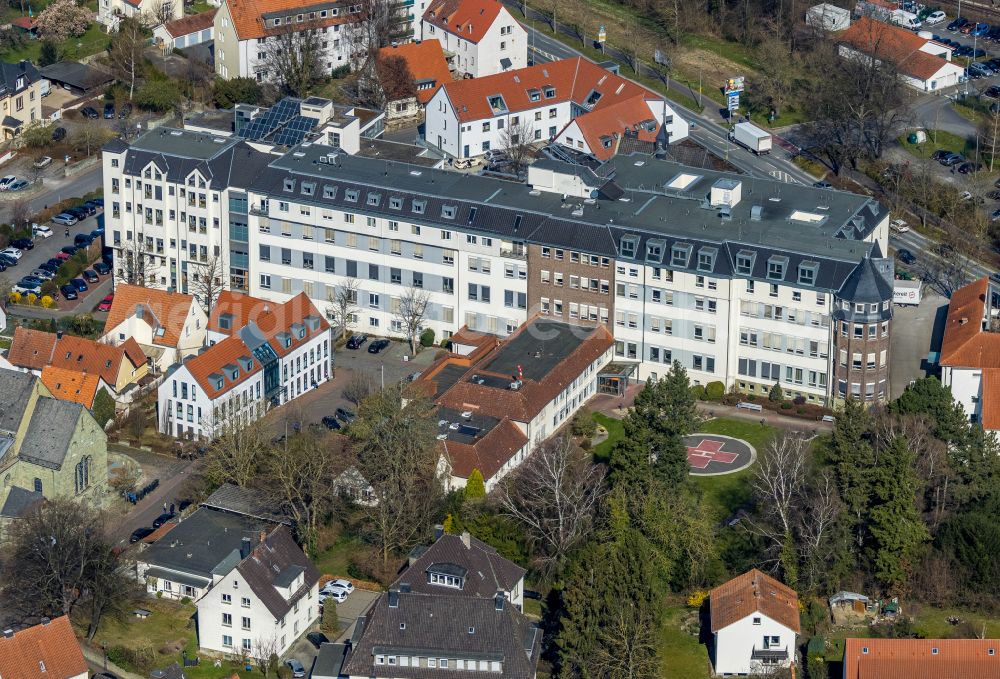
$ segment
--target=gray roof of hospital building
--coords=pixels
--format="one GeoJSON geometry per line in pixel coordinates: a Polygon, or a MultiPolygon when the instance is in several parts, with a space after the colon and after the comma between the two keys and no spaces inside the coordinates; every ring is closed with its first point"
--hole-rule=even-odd
{"type": "Polygon", "coordinates": [[[686,265],[671,265],[669,254],[673,244],[690,245],[694,253],[705,246],[719,250],[709,275],[726,276],[734,270],[736,253],[743,249],[758,253],[752,278],[766,279],[768,258],[776,254],[788,258],[785,282],[794,282],[799,262],[817,262],[816,289],[838,290],[859,260],[871,254],[873,244],[864,240],[885,217],[885,207],[865,196],[700,168],[640,156],[616,157],[595,172],[553,159],[539,161],[542,168],[576,175],[596,191],[610,180],[622,195],[615,201],[597,192],[594,199],[569,198],[510,181],[333,153],[329,147],[305,144],[274,160],[251,184],[254,191],[286,200],[485,234],[609,256],[628,261],[621,249],[622,235],[638,237],[635,260],[647,263],[647,241],[662,240],[663,268],[696,270],[697,256],[689,257],[686,265]],[[741,182],[741,201],[728,211],[708,205],[711,186],[721,178],[741,182]]]}

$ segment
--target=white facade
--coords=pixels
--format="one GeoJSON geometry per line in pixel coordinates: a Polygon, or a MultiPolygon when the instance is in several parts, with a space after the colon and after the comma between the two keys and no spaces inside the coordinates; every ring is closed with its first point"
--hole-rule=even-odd
{"type": "MultiPolygon", "coordinates": [[[[264,603],[259,599],[238,570],[234,569],[226,575],[216,576],[211,589],[197,604],[199,648],[206,650],[239,655],[244,652],[252,657],[260,644],[266,644],[273,640],[276,644],[275,651],[279,657],[285,654],[297,638],[307,631],[319,616],[318,584],[314,584],[292,607],[281,619],[277,620],[264,603]]],[[[293,592],[299,587],[294,585],[289,590],[293,592]]]]}
{"type": "Polygon", "coordinates": [[[527,32],[506,8],[501,6],[496,18],[477,42],[464,35],[436,26],[426,19],[422,21],[420,39],[438,39],[446,53],[451,53],[450,62],[455,71],[467,77],[476,78],[515,69],[523,68],[528,65],[528,47],[527,32]],[[502,62],[505,58],[511,63],[502,62]]]}
{"type": "Polygon", "coordinates": [[[942,384],[946,387],[950,388],[952,396],[956,402],[962,406],[966,415],[975,422],[982,422],[982,407],[984,396],[991,397],[983,394],[983,369],[946,366],[942,366],[942,384]]]}
{"type": "Polygon", "coordinates": [[[796,655],[795,631],[759,612],[754,613],[720,630],[715,633],[715,674],[724,676],[754,674],[764,674],[768,668],[773,666],[788,667],[796,655]],[[755,650],[787,651],[787,659],[767,665],[764,660],[752,658],[755,650]]]}
{"type": "MultiPolygon", "coordinates": [[[[266,413],[266,405],[263,399],[263,372],[258,369],[256,373],[223,393],[211,398],[193,377],[187,365],[183,365],[166,377],[157,389],[158,431],[178,438],[185,437],[197,439],[212,438],[224,427],[231,423],[236,426],[254,421],[266,413]]],[[[220,365],[218,372],[224,372],[220,365]]]]}
{"type": "Polygon", "coordinates": [[[134,4],[126,0],[100,0],[98,5],[97,22],[104,26],[108,32],[116,32],[122,17],[131,17],[142,16],[149,20],[153,25],[160,25],[164,22],[184,18],[184,0],[139,0],[134,4]]]}
{"type": "Polygon", "coordinates": [[[156,370],[164,371],[172,365],[179,362],[185,357],[195,354],[204,342],[207,324],[207,316],[197,303],[192,302],[181,327],[176,346],[166,346],[157,342],[154,328],[145,320],[134,313],[115,327],[107,328],[102,340],[118,346],[131,337],[135,339],[147,356],[153,359],[156,370]]]}

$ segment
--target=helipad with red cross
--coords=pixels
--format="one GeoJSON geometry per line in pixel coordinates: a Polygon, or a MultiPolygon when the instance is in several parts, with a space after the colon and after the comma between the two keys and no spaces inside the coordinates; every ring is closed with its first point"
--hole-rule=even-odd
{"type": "Polygon", "coordinates": [[[690,473],[696,475],[719,475],[732,473],[744,469],[752,464],[756,458],[756,450],[744,440],[716,434],[694,434],[683,438],[687,447],[687,458],[691,468],[690,473]]]}

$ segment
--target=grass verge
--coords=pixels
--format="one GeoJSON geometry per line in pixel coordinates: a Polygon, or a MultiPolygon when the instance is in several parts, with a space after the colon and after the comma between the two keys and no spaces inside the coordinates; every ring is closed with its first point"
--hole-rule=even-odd
{"type": "Polygon", "coordinates": [[[927,141],[921,144],[912,144],[907,140],[908,133],[900,136],[898,140],[902,148],[915,157],[922,159],[929,159],[935,150],[942,149],[966,155],[970,150],[974,150],[974,143],[967,138],[942,130],[927,129],[927,141]]]}
{"type": "MultiPolygon", "coordinates": [[[[751,497],[750,477],[753,468],[748,468],[735,473],[719,476],[695,476],[694,480],[702,492],[714,521],[721,522],[727,518],[740,507],[748,503],[751,497]]],[[[702,423],[699,432],[719,434],[745,440],[757,450],[758,454],[777,432],[775,428],[754,422],[725,418],[716,418],[702,423]]]]}
{"type": "MultiPolygon", "coordinates": [[[[99,53],[107,48],[109,38],[101,29],[100,25],[94,21],[83,35],[78,38],[71,38],[60,46],[64,51],[63,61],[76,61],[84,57],[99,53]]],[[[42,40],[29,40],[19,48],[0,52],[0,59],[8,63],[14,63],[25,59],[37,63],[39,59],[42,40]]]]}
{"type": "Polygon", "coordinates": [[[338,541],[315,559],[314,563],[321,574],[341,576],[348,576],[351,556],[363,552],[370,551],[369,547],[356,537],[341,537],[338,541]]]}
{"type": "Polygon", "coordinates": [[[606,463],[609,461],[611,451],[616,443],[624,437],[624,427],[622,421],[605,415],[600,413],[594,413],[593,417],[596,422],[608,430],[609,436],[607,440],[594,447],[593,452],[595,462],[606,463]]]}
{"type": "Polygon", "coordinates": [[[808,173],[817,179],[822,179],[826,177],[829,171],[827,167],[818,162],[799,155],[793,157],[792,161],[795,165],[808,173]]]}
{"type": "Polygon", "coordinates": [[[660,676],[666,679],[706,679],[711,676],[707,648],[698,641],[698,623],[697,612],[686,607],[682,601],[671,601],[666,603],[664,614],[665,620],[658,639],[658,651],[661,662],[660,676]]]}

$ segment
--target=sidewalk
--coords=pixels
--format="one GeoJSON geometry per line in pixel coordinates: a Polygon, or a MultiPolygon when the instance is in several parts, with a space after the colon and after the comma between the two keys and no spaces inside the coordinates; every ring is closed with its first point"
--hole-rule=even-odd
{"type": "MultiPolygon", "coordinates": [[[[190,476],[194,474],[201,460],[197,459],[187,463],[183,468],[172,474],[167,478],[160,478],[160,483],[155,490],[129,509],[127,513],[122,516],[119,524],[113,533],[113,537],[117,538],[119,542],[126,544],[133,531],[141,527],[151,527],[153,522],[163,511],[163,505],[175,504],[184,498],[178,496],[177,492],[190,476]]],[[[130,448],[116,444],[109,444],[109,449],[125,455],[129,455],[130,448]]]]}

